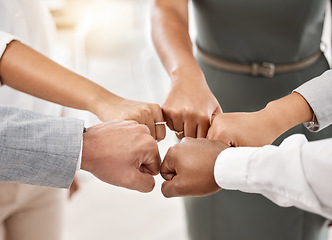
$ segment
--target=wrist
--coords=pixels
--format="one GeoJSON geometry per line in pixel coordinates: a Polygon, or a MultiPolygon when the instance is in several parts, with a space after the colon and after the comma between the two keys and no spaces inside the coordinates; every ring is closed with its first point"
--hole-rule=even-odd
{"type": "Polygon", "coordinates": [[[278,134],[279,135],[283,133],[289,129],[299,124],[306,122],[311,121],[313,116],[313,112],[311,108],[305,99],[298,93],[295,92],[285,97],[268,103],[266,107],[261,111],[265,112],[266,118],[270,123],[270,127],[274,127],[278,134]]]}
{"type": "Polygon", "coordinates": [[[172,85],[180,85],[195,84],[195,83],[200,84],[207,84],[205,78],[205,77],[196,60],[189,63],[184,64],[178,67],[174,68],[174,70],[170,72],[171,84],[172,85]]]}
{"type": "Polygon", "coordinates": [[[103,88],[99,89],[99,90],[94,92],[93,97],[92,95],[88,104],[87,110],[96,115],[101,121],[105,121],[105,119],[103,119],[103,114],[105,114],[105,110],[110,110],[115,113],[114,105],[115,107],[122,99],[122,98],[110,92],[103,88]]]}
{"type": "Polygon", "coordinates": [[[89,146],[90,148],[90,143],[91,137],[89,133],[88,134],[88,129],[85,129],[84,133],[83,131],[83,139],[82,150],[81,165],[81,169],[86,171],[91,172],[92,170],[93,164],[91,164],[91,160],[90,151],[89,146]]]}

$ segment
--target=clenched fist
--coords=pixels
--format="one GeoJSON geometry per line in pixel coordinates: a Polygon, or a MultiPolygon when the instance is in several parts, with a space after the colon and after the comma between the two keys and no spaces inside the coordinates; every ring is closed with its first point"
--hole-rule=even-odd
{"type": "Polygon", "coordinates": [[[160,170],[161,159],[159,155],[158,146],[155,140],[150,134],[149,128],[134,121],[114,121],[101,124],[88,128],[83,135],[83,142],[82,163],[81,168],[90,172],[98,178],[103,181],[110,184],[135,190],[142,192],[149,192],[153,190],[155,183],[153,176],[158,174],[160,170]]]}
{"type": "Polygon", "coordinates": [[[220,142],[199,138],[201,139],[184,138],[180,143],[170,148],[167,153],[161,167],[161,174],[165,181],[162,186],[162,192],[165,197],[188,196],[203,196],[212,194],[220,190],[220,188],[215,181],[214,176],[214,168],[215,162],[219,153],[228,147],[228,146],[220,142]]]}

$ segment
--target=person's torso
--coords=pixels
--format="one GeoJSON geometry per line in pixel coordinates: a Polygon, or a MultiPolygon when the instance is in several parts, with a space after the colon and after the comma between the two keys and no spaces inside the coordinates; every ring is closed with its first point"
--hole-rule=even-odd
{"type": "Polygon", "coordinates": [[[320,47],[325,11],[327,4],[327,0],[280,0],[276,1],[266,0],[244,0],[240,1],[220,0],[193,0],[194,11],[197,27],[197,42],[201,48],[213,55],[232,60],[247,63],[258,61],[264,61],[276,63],[296,62],[313,54],[318,51],[320,47]]]}

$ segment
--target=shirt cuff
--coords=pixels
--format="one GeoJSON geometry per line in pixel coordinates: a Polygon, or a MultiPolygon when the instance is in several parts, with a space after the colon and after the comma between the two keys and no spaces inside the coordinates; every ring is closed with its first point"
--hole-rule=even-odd
{"type": "Polygon", "coordinates": [[[310,131],[317,132],[323,129],[332,123],[332,104],[330,104],[332,101],[332,83],[331,85],[332,71],[330,70],[324,73],[320,76],[313,79],[305,83],[299,87],[294,90],[296,92],[302,95],[306,100],[312,109],[316,117],[317,122],[313,121],[310,123],[306,123],[304,124],[310,131]]]}
{"type": "Polygon", "coordinates": [[[81,142],[81,148],[78,160],[77,162],[76,171],[79,171],[81,168],[82,157],[83,147],[83,135],[86,131],[86,129],[84,126],[83,131],[81,142]]]}
{"type": "Polygon", "coordinates": [[[214,174],[216,183],[223,189],[234,190],[239,190],[247,192],[251,192],[250,187],[247,181],[248,176],[248,172],[250,161],[257,148],[253,147],[241,147],[233,148],[233,147],[224,150],[219,154],[215,163],[214,174]]]}
{"type": "Polygon", "coordinates": [[[81,147],[81,148],[79,156],[76,167],[76,171],[79,171],[81,168],[82,157],[83,145],[83,136],[82,134],[81,147]]]}

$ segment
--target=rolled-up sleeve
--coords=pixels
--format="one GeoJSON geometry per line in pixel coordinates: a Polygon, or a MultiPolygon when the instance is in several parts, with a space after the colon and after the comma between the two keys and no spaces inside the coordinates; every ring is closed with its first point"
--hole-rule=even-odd
{"type": "MultiPolygon", "coordinates": [[[[2,57],[5,51],[7,46],[11,41],[15,40],[19,40],[18,38],[12,35],[2,31],[0,31],[0,62],[2,57]]],[[[0,86],[1,84],[1,76],[0,78],[0,86]]]]}
{"type": "Polygon", "coordinates": [[[311,131],[315,132],[319,131],[332,124],[332,71],[330,70],[324,73],[320,76],[313,79],[307,82],[293,91],[297,92],[303,96],[311,107],[316,117],[316,124],[312,122],[303,124],[311,131]]]}
{"type": "Polygon", "coordinates": [[[0,31],[0,59],[1,59],[4,52],[7,46],[10,42],[14,40],[18,40],[18,38],[12,35],[2,31],[0,31]]]}

